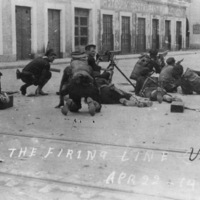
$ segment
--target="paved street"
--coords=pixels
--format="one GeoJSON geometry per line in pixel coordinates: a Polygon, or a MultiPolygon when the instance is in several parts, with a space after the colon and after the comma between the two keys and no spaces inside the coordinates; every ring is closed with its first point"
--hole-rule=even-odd
{"type": "MultiPolygon", "coordinates": [[[[49,96],[41,97],[25,97],[16,93],[14,97],[14,108],[0,111],[0,194],[0,200],[25,200],[67,200],[78,200],[82,199],[105,200],[109,199],[116,200],[163,200],[167,199],[180,200],[198,200],[200,195],[200,184],[199,157],[191,163],[189,159],[191,146],[196,154],[200,147],[199,123],[200,112],[186,110],[182,113],[170,113],[170,104],[154,102],[153,107],[146,108],[125,107],[121,105],[103,105],[101,113],[91,117],[87,111],[87,106],[83,103],[83,107],[80,113],[70,113],[66,116],[62,115],[59,109],[53,108],[58,104],[59,98],[54,94],[58,90],[62,73],[53,73],[52,78],[43,90],[49,92],[49,96]]],[[[15,75],[16,69],[3,69],[1,79],[3,91],[17,91],[22,83],[15,75]]],[[[193,54],[176,55],[174,59],[179,60],[184,59],[183,63],[184,68],[200,69],[200,54],[198,52],[193,54]]],[[[200,108],[200,96],[175,94],[183,99],[186,106],[193,108],[200,108]]],[[[119,87],[127,91],[133,91],[133,89],[115,68],[113,82],[119,87]]],[[[117,60],[118,65],[129,78],[130,74],[137,59],[117,60]]],[[[61,70],[65,69],[66,64],[54,65],[61,70]]],[[[34,92],[36,87],[30,87],[29,92],[34,92]]],[[[102,63],[104,67],[109,63],[102,63]]],[[[194,153],[192,157],[199,156],[194,153]]]]}

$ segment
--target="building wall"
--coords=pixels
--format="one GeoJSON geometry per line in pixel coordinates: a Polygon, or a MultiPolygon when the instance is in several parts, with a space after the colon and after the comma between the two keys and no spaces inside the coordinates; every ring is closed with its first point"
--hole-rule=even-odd
{"type": "Polygon", "coordinates": [[[119,27],[120,19],[123,15],[124,12],[128,13],[131,17],[131,33],[132,37],[131,44],[131,53],[137,52],[136,45],[137,40],[138,22],[138,18],[145,18],[146,22],[146,49],[150,49],[152,46],[152,19],[159,19],[159,36],[160,50],[165,48],[164,41],[165,43],[165,20],[170,20],[171,24],[171,50],[177,50],[176,35],[176,22],[179,21],[182,23],[182,48],[185,48],[186,44],[186,7],[188,6],[188,2],[183,1],[157,0],[144,0],[140,1],[134,0],[101,0],[101,13],[111,13],[114,17],[114,30],[115,28],[114,37],[115,41],[114,50],[121,50],[121,39],[119,27]]]}
{"type": "Polygon", "coordinates": [[[15,10],[16,6],[20,6],[27,7],[31,8],[31,53],[30,58],[31,58],[43,55],[48,46],[48,9],[55,9],[60,11],[60,47],[61,57],[68,57],[71,52],[75,50],[74,41],[74,26],[75,8],[81,8],[89,10],[89,32],[88,43],[96,43],[96,39],[98,36],[99,28],[97,24],[99,8],[98,9],[99,1],[100,0],[37,0],[0,0],[0,62],[9,61],[13,61],[17,60],[16,27],[16,17],[15,10]]]}
{"type": "Polygon", "coordinates": [[[200,1],[198,0],[191,0],[191,3],[187,11],[188,18],[189,24],[189,28],[190,40],[189,44],[190,43],[189,47],[192,48],[200,48],[200,1]]]}
{"type": "MultiPolygon", "coordinates": [[[[121,50],[122,46],[122,16],[129,17],[130,19],[130,53],[136,53],[138,26],[138,19],[142,17],[146,19],[146,40],[145,38],[146,49],[150,49],[152,45],[152,19],[159,19],[159,33],[160,49],[164,49],[165,37],[164,38],[165,28],[164,24],[165,20],[171,20],[171,33],[172,37],[171,44],[171,50],[177,49],[176,38],[176,21],[182,21],[182,48],[185,48],[186,10],[187,5],[185,2],[190,0],[118,0],[41,0],[0,0],[0,62],[7,61],[13,61],[17,60],[17,49],[16,26],[16,15],[15,10],[16,6],[23,6],[31,8],[31,48],[30,59],[42,55],[43,55],[48,46],[48,9],[55,9],[60,11],[60,49],[61,57],[68,57],[72,51],[76,51],[75,44],[75,8],[87,9],[89,14],[88,39],[87,43],[95,43],[99,51],[103,49],[102,41],[103,27],[103,15],[108,14],[113,16],[113,20],[112,24],[113,28],[113,35],[114,39],[113,42],[114,50],[121,50]]],[[[84,50],[83,46],[78,50],[84,50]]]]}
{"type": "Polygon", "coordinates": [[[1,3],[1,20],[0,22],[2,27],[0,37],[1,35],[1,40],[0,38],[1,44],[1,52],[0,59],[5,60],[13,60],[15,57],[15,55],[13,55],[12,48],[12,27],[10,26],[12,21],[11,8],[10,10],[11,6],[12,0],[4,1],[2,0],[1,3]],[[2,56],[3,55],[5,56],[2,56]]]}

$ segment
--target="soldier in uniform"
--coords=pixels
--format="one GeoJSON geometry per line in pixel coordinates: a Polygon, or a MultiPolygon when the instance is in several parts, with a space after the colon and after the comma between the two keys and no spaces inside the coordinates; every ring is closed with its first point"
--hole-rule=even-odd
{"type": "Polygon", "coordinates": [[[177,92],[177,87],[180,86],[181,82],[181,76],[183,72],[183,67],[178,63],[176,64],[175,58],[171,57],[166,60],[167,65],[163,68],[159,76],[158,80],[159,84],[162,88],[166,90],[166,92],[172,92],[170,93],[177,92]]]}
{"type": "Polygon", "coordinates": [[[51,75],[50,68],[50,62],[51,64],[54,60],[56,56],[56,55],[53,50],[54,49],[51,49],[47,51],[44,57],[39,57],[35,59],[25,66],[21,73],[18,69],[17,72],[17,78],[22,80],[25,84],[21,86],[20,90],[22,95],[25,95],[27,91],[26,91],[28,87],[33,85],[38,86],[35,92],[35,93],[37,96],[42,95],[49,95],[42,90],[42,89],[46,83],[50,80],[52,73],[51,75]]]}
{"type": "Polygon", "coordinates": [[[88,105],[88,107],[89,113],[93,116],[96,112],[100,112],[101,108],[99,93],[99,91],[96,84],[95,85],[95,80],[93,76],[93,70],[91,66],[88,63],[87,55],[84,53],[73,52],[72,54],[72,58],[71,62],[69,66],[65,68],[61,82],[60,89],[60,100],[59,105],[55,107],[58,108],[62,106],[65,105],[62,109],[62,113],[66,115],[69,111],[74,112],[78,112],[81,108],[82,107],[81,103],[81,99],[85,97],[85,101],[88,105]],[[66,103],[64,104],[64,97],[65,99],[66,103]]]}
{"type": "Polygon", "coordinates": [[[106,69],[98,65],[98,61],[95,60],[96,50],[96,45],[92,44],[90,44],[85,47],[85,51],[88,56],[88,64],[92,67],[93,71],[93,74],[94,78],[100,80],[98,79],[103,79],[109,81],[107,82],[111,82],[111,80],[113,73],[113,68],[111,69],[106,69]],[[103,73],[100,72],[103,70],[103,73]]]}
{"type": "Polygon", "coordinates": [[[136,80],[136,84],[135,93],[137,95],[139,95],[140,90],[141,90],[144,83],[147,78],[148,77],[152,75],[153,72],[154,74],[154,68],[157,74],[158,73],[160,72],[160,68],[157,67],[157,64],[154,63],[148,55],[143,55],[139,60],[134,67],[134,68],[130,77],[132,79],[136,80]]]}

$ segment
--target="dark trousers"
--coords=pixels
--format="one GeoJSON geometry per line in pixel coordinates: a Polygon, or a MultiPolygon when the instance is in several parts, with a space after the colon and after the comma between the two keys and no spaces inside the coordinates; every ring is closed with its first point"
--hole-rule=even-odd
{"type": "Polygon", "coordinates": [[[109,80],[110,76],[110,73],[105,71],[103,73],[96,77],[101,78],[103,78],[107,80],[109,80]]]}
{"type": "Polygon", "coordinates": [[[28,86],[33,85],[42,87],[48,82],[52,75],[50,71],[47,70],[43,70],[41,74],[39,75],[34,75],[33,73],[23,70],[21,74],[21,79],[25,84],[26,85],[28,86]]]}
{"type": "Polygon", "coordinates": [[[172,83],[164,81],[163,82],[159,82],[159,86],[166,90],[166,92],[172,93],[177,92],[177,89],[180,84],[177,83],[179,82],[175,83],[177,82],[172,83]]]}
{"type": "Polygon", "coordinates": [[[138,95],[139,95],[139,93],[143,86],[145,81],[147,78],[146,76],[139,76],[136,81],[135,94],[138,95]]]}
{"type": "Polygon", "coordinates": [[[100,88],[100,92],[101,102],[103,104],[119,104],[120,102],[119,100],[122,98],[124,98],[128,100],[129,100],[132,95],[119,89],[118,89],[114,86],[104,86],[100,88]]]}

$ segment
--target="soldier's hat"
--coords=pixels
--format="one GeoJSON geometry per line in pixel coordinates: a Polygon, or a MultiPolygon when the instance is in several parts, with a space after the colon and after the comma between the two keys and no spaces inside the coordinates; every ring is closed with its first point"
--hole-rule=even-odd
{"type": "Polygon", "coordinates": [[[167,64],[170,65],[175,63],[176,62],[174,58],[175,57],[169,57],[166,61],[167,64]]]}
{"type": "Polygon", "coordinates": [[[150,49],[149,52],[150,55],[155,56],[158,54],[158,50],[156,49],[150,49]]]}
{"type": "Polygon", "coordinates": [[[45,56],[54,56],[52,55],[56,56],[56,54],[53,49],[50,49],[46,51],[45,56]]]}
{"type": "Polygon", "coordinates": [[[89,50],[91,47],[96,48],[96,45],[92,44],[89,44],[85,46],[85,50],[89,50]]]}

